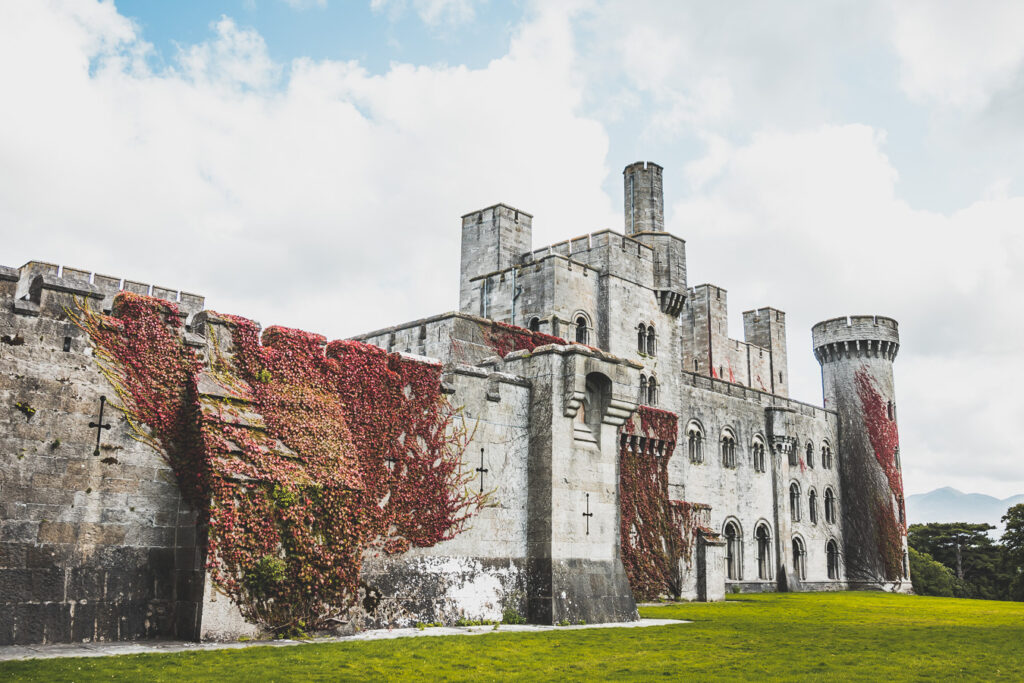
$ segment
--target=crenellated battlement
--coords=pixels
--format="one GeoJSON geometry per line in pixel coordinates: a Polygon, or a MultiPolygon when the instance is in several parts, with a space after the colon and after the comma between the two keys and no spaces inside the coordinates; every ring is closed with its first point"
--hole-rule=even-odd
{"type": "Polygon", "coordinates": [[[32,304],[38,304],[42,290],[52,290],[68,292],[103,300],[99,306],[104,311],[111,311],[114,296],[122,291],[126,291],[153,297],[176,303],[189,322],[196,313],[202,310],[205,304],[204,296],[180,290],[102,274],[76,268],[38,261],[30,261],[18,269],[0,265],[0,280],[17,283],[14,288],[15,312],[32,312],[32,304]]]}
{"type": "Polygon", "coordinates": [[[856,315],[830,319],[816,324],[812,329],[812,342],[815,356],[821,364],[851,357],[879,357],[894,360],[899,348],[898,322],[894,319],[884,316],[856,315]]]}

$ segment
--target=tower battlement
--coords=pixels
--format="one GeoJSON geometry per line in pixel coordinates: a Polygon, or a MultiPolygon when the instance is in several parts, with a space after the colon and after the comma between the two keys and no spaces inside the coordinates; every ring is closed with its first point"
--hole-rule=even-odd
{"type": "Polygon", "coordinates": [[[645,232],[664,232],[664,209],[662,175],[662,167],[652,162],[637,161],[627,166],[623,170],[624,182],[624,205],[625,233],[630,234],[645,232]]]}
{"type": "Polygon", "coordinates": [[[812,329],[812,343],[815,355],[819,362],[823,364],[841,358],[868,356],[883,357],[893,361],[899,348],[898,322],[894,319],[883,316],[857,315],[834,318],[817,323],[812,329]]]}

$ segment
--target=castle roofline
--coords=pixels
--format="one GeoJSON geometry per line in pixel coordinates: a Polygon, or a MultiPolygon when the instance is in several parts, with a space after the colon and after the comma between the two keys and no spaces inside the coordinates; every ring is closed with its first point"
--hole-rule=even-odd
{"type": "Polygon", "coordinates": [[[502,202],[500,202],[492,205],[474,210],[460,216],[460,218],[465,218],[481,212],[500,207],[503,207],[512,211],[515,211],[532,219],[533,218],[533,214],[517,208],[502,202]]]}

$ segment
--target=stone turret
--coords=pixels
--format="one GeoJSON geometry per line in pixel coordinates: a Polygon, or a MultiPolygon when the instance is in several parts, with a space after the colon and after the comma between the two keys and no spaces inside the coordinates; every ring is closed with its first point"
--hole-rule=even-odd
{"type": "Polygon", "coordinates": [[[623,172],[624,180],[624,201],[625,233],[629,235],[642,232],[664,232],[664,207],[662,183],[662,167],[652,162],[640,161],[626,166],[623,172]]]}
{"type": "Polygon", "coordinates": [[[909,590],[909,571],[906,552],[906,518],[899,449],[893,374],[893,362],[899,347],[898,323],[893,319],[879,316],[851,316],[832,319],[815,324],[812,331],[814,353],[821,365],[825,406],[839,413],[839,464],[845,500],[842,505],[846,568],[850,583],[865,583],[909,590]]]}

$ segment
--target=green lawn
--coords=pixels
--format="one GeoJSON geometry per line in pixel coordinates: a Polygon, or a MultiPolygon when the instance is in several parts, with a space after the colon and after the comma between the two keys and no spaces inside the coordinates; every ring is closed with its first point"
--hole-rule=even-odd
{"type": "Polygon", "coordinates": [[[40,660],[0,664],[0,680],[55,680],[260,681],[404,678],[434,679],[647,679],[655,676],[697,678],[890,680],[958,678],[1024,680],[1024,603],[1014,603],[903,596],[874,593],[734,595],[725,603],[672,605],[641,609],[645,617],[692,619],[692,624],[636,629],[602,629],[519,634],[498,632],[481,636],[421,638],[351,643],[333,643],[282,648],[255,647],[242,650],[79,659],[40,660]]]}

